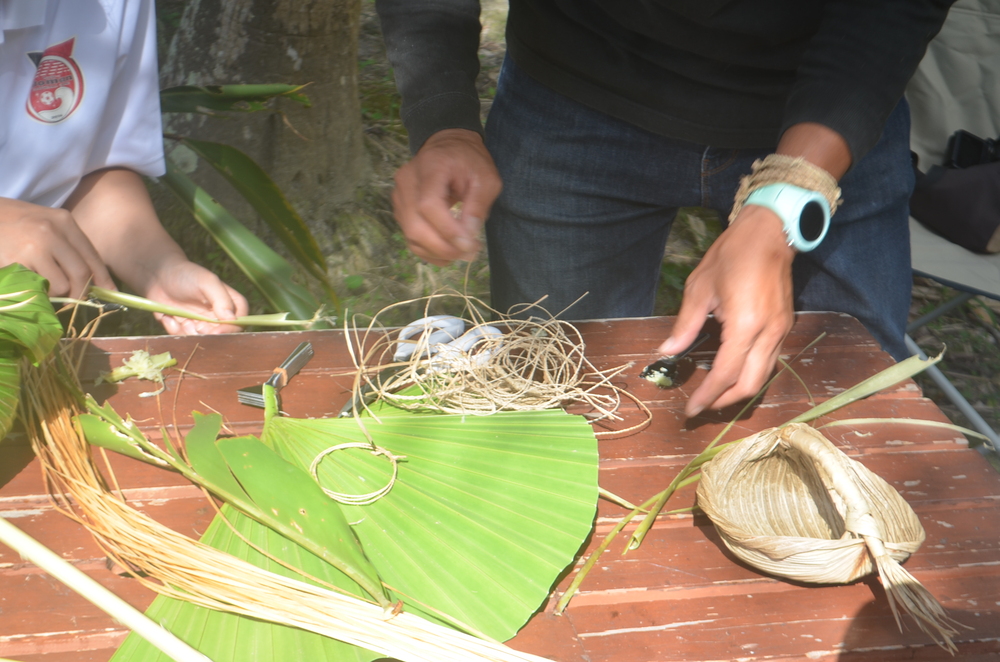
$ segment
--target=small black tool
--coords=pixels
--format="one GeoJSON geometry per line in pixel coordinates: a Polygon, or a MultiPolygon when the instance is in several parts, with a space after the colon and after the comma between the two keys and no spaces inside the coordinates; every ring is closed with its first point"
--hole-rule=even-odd
{"type": "Polygon", "coordinates": [[[680,385],[689,377],[694,368],[693,361],[682,361],[692,351],[711,336],[707,333],[702,333],[688,348],[676,355],[663,357],[643,369],[639,376],[663,388],[672,388],[680,385]]]}
{"type": "MultiPolygon", "coordinates": [[[[284,387],[293,376],[297,374],[306,363],[310,360],[314,353],[311,343],[303,342],[298,345],[280,366],[276,367],[265,383],[272,386],[277,392],[284,387]]],[[[263,408],[264,404],[263,389],[262,384],[249,387],[241,388],[237,392],[239,402],[246,405],[263,408]]]]}

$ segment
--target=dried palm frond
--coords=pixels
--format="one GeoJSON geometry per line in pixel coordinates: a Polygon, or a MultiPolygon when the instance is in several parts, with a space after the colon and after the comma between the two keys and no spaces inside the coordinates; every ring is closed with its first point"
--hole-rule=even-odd
{"type": "Polygon", "coordinates": [[[541,662],[543,658],[517,652],[495,642],[474,637],[406,613],[391,614],[375,604],[320,586],[272,573],[173,531],[131,507],[108,487],[91,454],[91,449],[73,419],[83,411],[76,384],[72,384],[72,371],[60,366],[62,358],[57,351],[54,358],[26,371],[21,413],[57,509],[88,528],[109,558],[133,572],[137,580],[158,593],[214,609],[297,627],[403,660],[413,662],[487,660],[502,662],[541,662]]]}
{"type": "Polygon", "coordinates": [[[721,450],[712,461],[702,466],[702,477],[697,490],[698,506],[709,516],[727,547],[744,562],[767,573],[804,582],[830,584],[847,583],[877,571],[898,624],[898,606],[915,619],[919,627],[941,645],[954,653],[954,624],[934,597],[912,575],[900,566],[922,543],[926,535],[915,513],[892,486],[838,449],[820,433],[806,424],[798,423],[766,430],[721,450]]]}

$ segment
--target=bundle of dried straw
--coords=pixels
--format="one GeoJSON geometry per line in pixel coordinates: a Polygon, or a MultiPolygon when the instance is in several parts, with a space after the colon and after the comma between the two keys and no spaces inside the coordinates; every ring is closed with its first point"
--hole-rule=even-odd
{"type": "Polygon", "coordinates": [[[897,604],[914,618],[921,629],[953,653],[954,623],[936,600],[910,573],[898,565],[918,549],[926,535],[915,513],[892,486],[835,447],[829,440],[808,425],[798,423],[761,432],[723,450],[703,468],[697,492],[698,506],[710,517],[727,547],[744,562],[767,573],[809,583],[848,583],[877,570],[898,624],[897,604]]]}

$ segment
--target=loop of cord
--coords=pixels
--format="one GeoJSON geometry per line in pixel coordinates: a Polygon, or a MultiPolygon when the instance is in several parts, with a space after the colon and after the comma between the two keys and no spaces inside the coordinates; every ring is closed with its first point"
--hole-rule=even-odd
{"type": "Polygon", "coordinates": [[[312,460],[309,469],[311,475],[327,496],[342,504],[360,506],[373,503],[388,493],[394,485],[398,475],[398,462],[406,457],[394,455],[387,449],[364,442],[350,442],[333,446],[323,450],[312,460]],[[324,487],[320,483],[318,475],[318,466],[325,457],[334,452],[349,448],[364,448],[370,450],[373,455],[383,455],[388,458],[392,465],[392,474],[386,485],[372,492],[357,495],[338,492],[324,487]]]}

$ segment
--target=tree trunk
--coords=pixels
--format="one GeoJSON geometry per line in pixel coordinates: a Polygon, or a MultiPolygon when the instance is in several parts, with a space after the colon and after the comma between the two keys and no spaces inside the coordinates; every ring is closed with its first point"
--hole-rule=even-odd
{"type": "MultiPolygon", "coordinates": [[[[360,0],[191,0],[186,5],[167,53],[161,56],[161,86],[243,83],[272,83],[311,84],[305,89],[313,107],[304,109],[294,102],[280,100],[274,111],[251,113],[227,119],[193,115],[166,115],[167,132],[230,144],[246,152],[270,174],[321,239],[334,207],[352,198],[355,190],[368,171],[367,156],[363,145],[356,65],[360,0]]],[[[209,166],[197,162],[190,150],[167,143],[168,156],[255,230],[252,211],[209,166]]]]}

